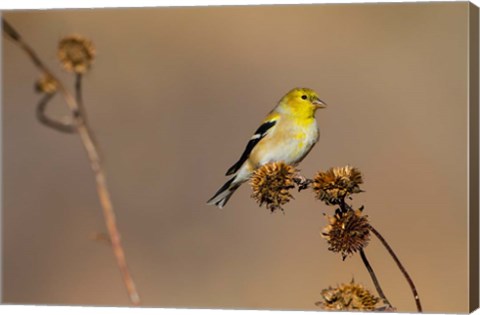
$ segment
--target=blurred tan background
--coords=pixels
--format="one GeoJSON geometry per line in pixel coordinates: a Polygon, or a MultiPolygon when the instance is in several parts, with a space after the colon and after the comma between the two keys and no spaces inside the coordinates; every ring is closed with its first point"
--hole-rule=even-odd
{"type": "MultiPolygon", "coordinates": [[[[319,232],[327,223],[322,213],[332,213],[334,209],[314,200],[312,192],[295,193],[296,200],[285,207],[285,214],[272,214],[249,198],[249,187],[242,187],[222,211],[204,203],[225,182],[224,172],[236,161],[255,128],[282,95],[295,86],[306,86],[317,90],[330,107],[317,113],[322,135],[319,143],[300,166],[306,177],[332,166],[355,165],[364,173],[366,193],[355,197],[354,206],[364,205],[372,223],[389,241],[415,281],[426,312],[466,312],[468,303],[467,276],[467,2],[458,3],[224,7],[6,12],[2,13],[57,73],[56,44],[62,36],[77,32],[92,38],[99,52],[93,69],[84,80],[85,101],[92,126],[103,151],[111,191],[130,267],[145,306],[215,308],[314,310],[323,288],[355,279],[374,291],[373,285],[358,255],[344,260],[329,251],[319,232]]],[[[113,255],[108,246],[89,240],[91,233],[105,231],[91,171],[78,136],[60,134],[44,127],[35,120],[34,109],[39,97],[32,89],[38,73],[23,53],[7,39],[2,39],[3,61],[3,296],[5,303],[46,304],[129,305],[113,255]]],[[[416,311],[408,285],[383,247],[375,238],[365,250],[391,302],[402,312],[416,311]]],[[[58,118],[68,113],[58,97],[48,111],[58,118]]],[[[63,72],[61,76],[71,85],[73,79],[63,72]]]]}

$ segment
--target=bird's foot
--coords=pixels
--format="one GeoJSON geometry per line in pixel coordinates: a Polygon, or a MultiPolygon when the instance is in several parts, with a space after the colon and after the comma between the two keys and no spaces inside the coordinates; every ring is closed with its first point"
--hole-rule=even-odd
{"type": "Polygon", "coordinates": [[[299,192],[308,188],[310,188],[309,187],[313,181],[314,180],[312,180],[300,175],[298,175],[293,179],[296,184],[297,184],[299,192]]]}

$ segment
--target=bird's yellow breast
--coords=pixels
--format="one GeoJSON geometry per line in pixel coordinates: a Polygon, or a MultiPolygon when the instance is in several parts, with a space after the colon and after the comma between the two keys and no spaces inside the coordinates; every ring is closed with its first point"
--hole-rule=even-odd
{"type": "Polygon", "coordinates": [[[283,117],[278,119],[277,123],[272,129],[270,133],[261,140],[257,146],[253,149],[249,160],[253,168],[257,167],[266,163],[277,161],[283,161],[288,164],[295,164],[301,161],[311,149],[318,139],[318,130],[315,118],[308,119],[304,119],[300,122],[290,118],[283,117]]]}

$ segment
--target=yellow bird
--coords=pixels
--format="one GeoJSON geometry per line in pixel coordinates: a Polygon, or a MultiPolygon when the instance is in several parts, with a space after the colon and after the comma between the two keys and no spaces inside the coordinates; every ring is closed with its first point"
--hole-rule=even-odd
{"type": "Polygon", "coordinates": [[[226,175],[235,175],[223,185],[207,203],[223,208],[232,195],[243,183],[249,179],[254,170],[265,164],[282,161],[288,164],[295,165],[301,162],[310,151],[319,138],[319,131],[315,117],[316,109],[325,108],[326,104],[320,99],[315,91],[307,88],[295,88],[289,92],[280,100],[275,108],[270,112],[251,138],[239,160],[227,170],[226,175]]]}

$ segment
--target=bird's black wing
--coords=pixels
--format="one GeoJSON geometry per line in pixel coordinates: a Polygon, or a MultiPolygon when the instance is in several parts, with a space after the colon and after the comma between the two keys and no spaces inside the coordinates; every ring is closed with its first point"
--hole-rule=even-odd
{"type": "Polygon", "coordinates": [[[231,167],[230,167],[226,173],[226,175],[231,175],[238,171],[239,169],[248,158],[251,152],[261,139],[266,135],[267,131],[271,129],[276,123],[276,121],[267,121],[262,124],[256,131],[255,133],[249,141],[243,153],[238,161],[231,167]]]}

